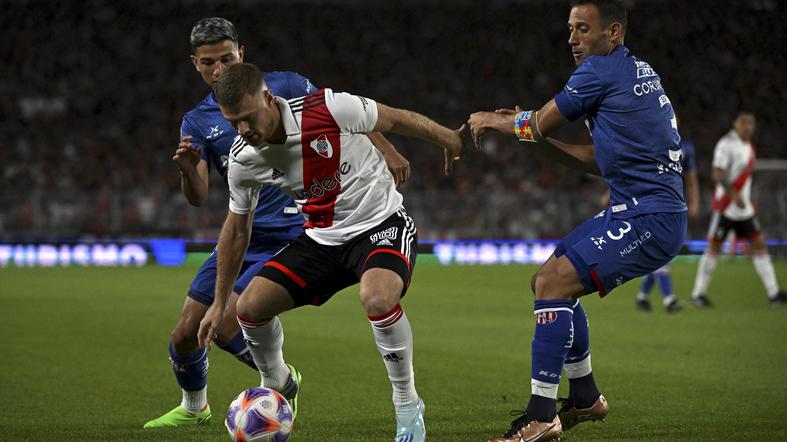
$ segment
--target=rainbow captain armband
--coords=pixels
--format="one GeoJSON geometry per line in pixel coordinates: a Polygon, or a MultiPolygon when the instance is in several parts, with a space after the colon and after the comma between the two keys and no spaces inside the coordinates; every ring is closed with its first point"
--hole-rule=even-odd
{"type": "Polygon", "coordinates": [[[519,141],[536,142],[530,122],[533,111],[520,111],[515,114],[514,125],[514,131],[516,136],[519,141]]]}

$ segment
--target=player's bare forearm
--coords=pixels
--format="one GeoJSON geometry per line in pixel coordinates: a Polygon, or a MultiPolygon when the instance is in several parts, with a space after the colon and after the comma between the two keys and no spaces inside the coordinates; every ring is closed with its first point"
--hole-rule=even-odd
{"type": "Polygon", "coordinates": [[[181,172],[181,189],[183,194],[192,206],[200,207],[207,198],[208,190],[208,185],[207,180],[203,179],[200,175],[199,169],[193,169],[188,173],[181,172]]]}
{"type": "Polygon", "coordinates": [[[452,172],[453,161],[461,159],[463,147],[462,133],[466,126],[462,125],[459,129],[451,130],[420,114],[407,110],[392,108],[377,102],[378,110],[378,118],[374,131],[385,132],[390,131],[405,136],[417,138],[430,142],[443,148],[445,161],[444,173],[448,175],[452,172]]]}
{"type": "Polygon", "coordinates": [[[418,138],[440,146],[445,146],[455,142],[455,132],[418,113],[402,109],[394,108],[378,103],[378,120],[374,131],[381,132],[392,132],[404,136],[418,138]]]}
{"type": "Polygon", "coordinates": [[[217,273],[214,302],[224,309],[231,293],[240,270],[249,242],[252,217],[251,213],[243,215],[228,211],[228,215],[222,228],[217,248],[217,273]]]}
{"type": "Polygon", "coordinates": [[[538,143],[538,149],[543,155],[568,167],[581,170],[587,173],[600,176],[601,172],[595,159],[594,145],[578,145],[565,143],[551,137],[546,137],[548,144],[544,143],[538,143]]]}
{"type": "Polygon", "coordinates": [[[411,173],[409,161],[396,150],[395,146],[391,143],[379,132],[371,132],[366,135],[377,149],[382,153],[389,170],[393,176],[397,187],[406,182],[409,178],[411,173]]]}
{"type": "Polygon", "coordinates": [[[722,169],[714,167],[712,171],[712,178],[714,183],[722,185],[725,189],[725,191],[729,192],[731,186],[727,182],[727,178],[725,173],[722,169]]]}
{"type": "Polygon", "coordinates": [[[191,204],[198,207],[207,199],[208,187],[208,173],[207,162],[201,158],[203,151],[203,147],[199,146],[195,146],[191,144],[192,137],[189,135],[183,137],[179,144],[174,156],[172,158],[179,170],[181,175],[181,188],[182,192],[189,202],[191,204]]]}

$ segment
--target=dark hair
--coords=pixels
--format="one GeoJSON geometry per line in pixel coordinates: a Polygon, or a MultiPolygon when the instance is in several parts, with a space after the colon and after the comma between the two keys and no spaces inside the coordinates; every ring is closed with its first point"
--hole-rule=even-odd
{"type": "Polygon", "coordinates": [[[627,12],[622,0],[574,0],[572,3],[572,7],[582,5],[591,4],[596,6],[603,21],[608,25],[614,22],[619,22],[621,25],[621,35],[625,35],[627,28],[627,12]]]}
{"type": "Polygon", "coordinates": [[[191,31],[190,38],[190,43],[193,51],[203,45],[216,43],[225,40],[230,40],[237,43],[238,39],[238,34],[234,25],[229,21],[223,18],[217,17],[211,17],[202,19],[195,24],[191,31]]]}
{"type": "Polygon", "coordinates": [[[254,95],[261,89],[265,89],[265,86],[260,69],[255,65],[247,63],[237,63],[226,68],[219,78],[215,90],[216,98],[220,105],[232,109],[237,108],[243,99],[248,95],[254,95]]]}

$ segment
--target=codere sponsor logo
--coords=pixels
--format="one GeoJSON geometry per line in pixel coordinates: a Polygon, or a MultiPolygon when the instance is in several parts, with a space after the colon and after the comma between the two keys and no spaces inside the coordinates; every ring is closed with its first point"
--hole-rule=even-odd
{"type": "Polygon", "coordinates": [[[299,192],[295,191],[297,199],[309,199],[315,197],[320,197],[327,193],[335,190],[339,188],[343,176],[349,174],[351,170],[351,165],[345,162],[340,165],[339,169],[335,171],[333,176],[328,177],[318,180],[315,177],[306,189],[307,183],[304,183],[304,190],[299,192]]]}

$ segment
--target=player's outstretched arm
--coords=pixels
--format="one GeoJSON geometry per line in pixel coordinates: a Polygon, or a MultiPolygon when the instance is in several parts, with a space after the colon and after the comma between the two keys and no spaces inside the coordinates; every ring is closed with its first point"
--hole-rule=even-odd
{"type": "Polygon", "coordinates": [[[228,301],[241,267],[245,252],[248,246],[251,230],[251,222],[253,218],[253,210],[245,214],[237,214],[229,210],[228,215],[222,228],[217,249],[217,273],[214,302],[208,310],[200,323],[198,334],[198,340],[200,347],[204,346],[210,349],[210,345],[221,326],[228,301]]]}
{"type": "Polygon", "coordinates": [[[396,150],[395,146],[386,139],[381,132],[371,132],[366,135],[377,149],[382,153],[387,165],[395,180],[395,184],[397,188],[409,179],[411,172],[409,161],[396,150]]]}
{"type": "Polygon", "coordinates": [[[463,142],[461,134],[465,128],[465,124],[455,131],[439,124],[425,116],[411,111],[390,107],[377,102],[378,112],[377,122],[374,130],[378,132],[392,132],[400,135],[417,138],[430,142],[443,148],[445,156],[445,175],[451,174],[453,161],[460,159],[462,154],[463,142]]]}
{"type": "Polygon", "coordinates": [[[181,190],[191,205],[198,207],[202,205],[207,198],[208,192],[208,171],[206,162],[201,157],[203,147],[199,146],[194,147],[191,143],[192,136],[188,135],[183,137],[172,159],[176,163],[181,175],[181,190]]]}
{"type": "Polygon", "coordinates": [[[592,145],[574,145],[565,143],[548,136],[552,132],[569,122],[559,110],[553,98],[537,111],[524,111],[518,106],[514,109],[499,109],[494,112],[477,112],[470,115],[468,122],[474,142],[480,148],[480,138],[490,130],[496,131],[523,141],[530,141],[535,143],[531,148],[539,152],[546,157],[569,167],[581,170],[587,173],[600,175],[592,145]]]}

